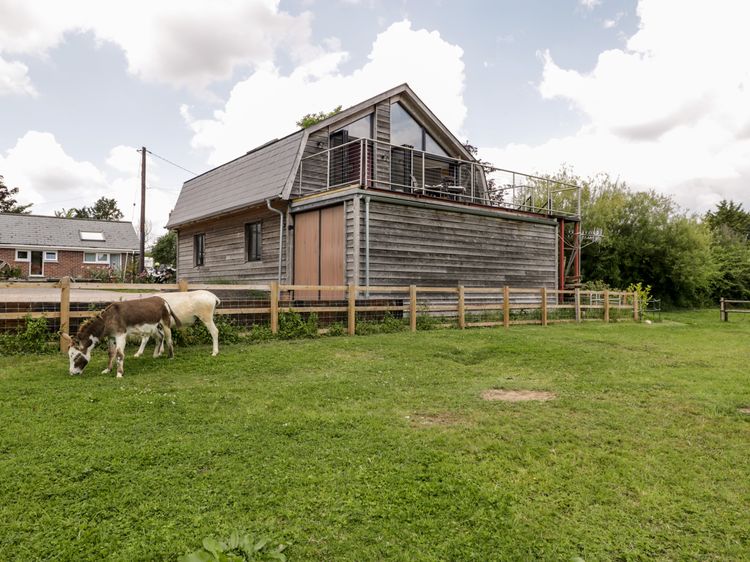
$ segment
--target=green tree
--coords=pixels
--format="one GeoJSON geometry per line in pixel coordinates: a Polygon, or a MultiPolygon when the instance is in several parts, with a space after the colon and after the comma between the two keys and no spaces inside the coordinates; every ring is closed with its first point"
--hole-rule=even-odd
{"type": "MultiPolygon", "coordinates": [[[[624,288],[633,283],[650,284],[654,297],[662,299],[668,304],[681,306],[699,304],[708,298],[715,268],[711,250],[711,234],[709,229],[695,217],[689,216],[677,206],[671,198],[652,191],[633,191],[624,183],[602,173],[585,180],[565,168],[549,178],[582,187],[581,200],[582,231],[599,230],[602,234],[600,239],[583,243],[581,265],[583,279],[589,281],[601,280],[613,287],[624,288]]],[[[572,198],[576,196],[572,192],[564,197],[572,198]]],[[[554,205],[560,209],[560,201],[554,205]]]]}
{"type": "Polygon", "coordinates": [[[327,113],[323,111],[316,113],[307,114],[300,118],[296,123],[297,126],[303,129],[307,128],[320,122],[332,116],[338,114],[341,110],[343,106],[339,105],[331,111],[327,113]]]}
{"type": "Polygon", "coordinates": [[[3,178],[0,174],[0,212],[9,213],[28,214],[33,204],[19,205],[14,197],[19,191],[19,187],[9,188],[4,184],[3,178]]]}
{"type": "Polygon", "coordinates": [[[93,206],[86,206],[79,208],[63,209],[59,211],[55,211],[55,216],[69,218],[86,218],[102,220],[116,221],[122,219],[124,215],[119,209],[115,199],[102,196],[95,202],[93,206]]]}
{"type": "Polygon", "coordinates": [[[717,301],[721,298],[740,299],[745,300],[750,299],[750,213],[742,209],[742,205],[731,201],[722,200],[717,206],[716,210],[707,212],[704,218],[705,222],[711,230],[712,236],[711,252],[716,269],[711,285],[711,297],[717,301]]]}
{"type": "Polygon", "coordinates": [[[176,263],[177,239],[176,232],[171,231],[158,238],[151,251],[151,255],[156,263],[168,265],[175,265],[176,263]]]}
{"type": "Polygon", "coordinates": [[[713,231],[718,231],[725,228],[729,229],[738,235],[746,239],[750,238],[750,212],[744,211],[741,203],[736,203],[733,201],[722,200],[717,206],[716,211],[710,211],[706,213],[704,219],[713,231]]]}

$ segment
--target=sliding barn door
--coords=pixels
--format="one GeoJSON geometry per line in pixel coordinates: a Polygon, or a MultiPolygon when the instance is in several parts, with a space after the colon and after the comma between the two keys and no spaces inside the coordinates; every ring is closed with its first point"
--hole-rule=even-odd
{"type": "MultiPolygon", "coordinates": [[[[294,225],[294,285],[345,285],[345,221],[344,204],[322,209],[296,214],[294,225]]],[[[295,298],[299,300],[336,300],[345,298],[343,291],[323,291],[301,290],[296,292],[295,298]]]]}

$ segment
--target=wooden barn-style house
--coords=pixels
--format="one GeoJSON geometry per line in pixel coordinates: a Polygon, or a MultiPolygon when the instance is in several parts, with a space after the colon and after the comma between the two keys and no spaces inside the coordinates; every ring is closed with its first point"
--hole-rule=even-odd
{"type": "MultiPolygon", "coordinates": [[[[455,137],[405,83],[313,125],[267,143],[185,183],[166,227],[178,233],[178,276],[193,282],[231,281],[248,283],[278,281],[285,284],[312,285],[408,286],[533,287],[561,288],[578,276],[579,204],[575,188],[480,164],[464,144],[455,137]]],[[[320,298],[337,298],[322,292],[320,298]]]]}

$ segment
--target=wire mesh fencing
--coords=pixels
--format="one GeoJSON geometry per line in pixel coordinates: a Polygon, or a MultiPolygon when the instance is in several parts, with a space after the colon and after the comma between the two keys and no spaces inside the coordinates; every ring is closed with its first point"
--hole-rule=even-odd
{"type": "Polygon", "coordinates": [[[610,322],[639,319],[638,301],[633,293],[612,291],[559,290],[547,288],[486,287],[367,286],[345,285],[283,285],[276,283],[252,285],[214,285],[181,283],[170,285],[97,284],[77,284],[64,281],[57,284],[35,284],[61,288],[59,301],[46,303],[0,303],[0,329],[12,330],[27,316],[49,318],[51,331],[74,333],[85,319],[96,315],[112,302],[172,291],[210,290],[221,300],[215,312],[220,321],[261,338],[279,337],[283,338],[312,337],[321,333],[350,335],[392,331],[482,327],[593,321],[610,322]],[[129,291],[128,293],[112,292],[112,301],[70,298],[70,289],[103,288],[129,291]],[[143,293],[133,293],[134,287],[143,293]]]}

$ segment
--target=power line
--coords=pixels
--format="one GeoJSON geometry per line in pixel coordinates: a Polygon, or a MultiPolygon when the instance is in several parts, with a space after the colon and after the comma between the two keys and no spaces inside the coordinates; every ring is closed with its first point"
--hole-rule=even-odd
{"type": "Polygon", "coordinates": [[[198,174],[165,158],[159,155],[154,153],[150,150],[146,149],[146,152],[164,161],[193,175],[198,175],[198,174]]]}

